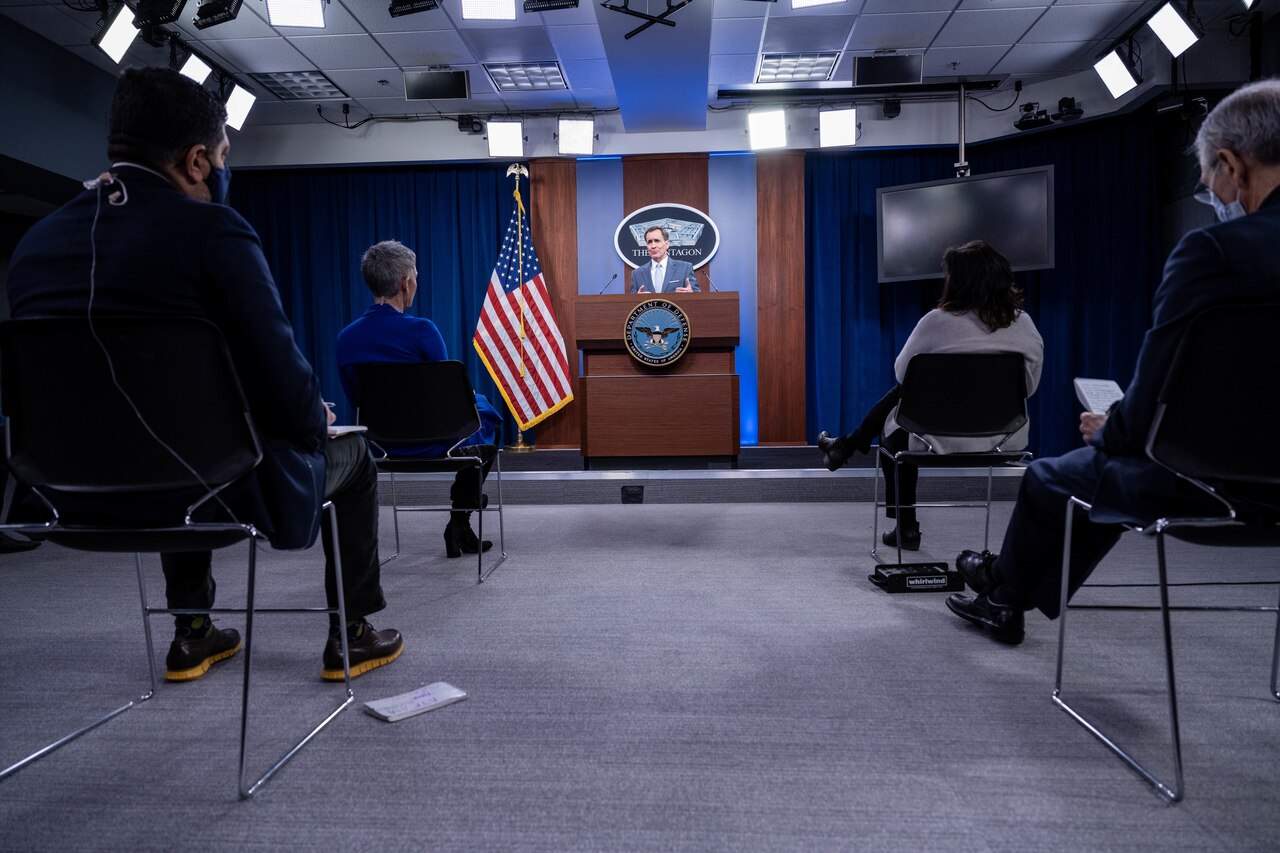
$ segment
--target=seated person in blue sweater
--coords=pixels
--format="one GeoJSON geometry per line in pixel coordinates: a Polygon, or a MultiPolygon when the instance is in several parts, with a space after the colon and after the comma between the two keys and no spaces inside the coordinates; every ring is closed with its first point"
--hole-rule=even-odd
{"type": "MultiPolygon", "coordinates": [[[[417,289],[416,253],[394,240],[380,242],[369,248],[362,257],[361,273],[374,298],[374,304],[337,335],[336,352],[341,381],[348,398],[354,405],[358,399],[358,365],[364,363],[397,362],[437,362],[449,359],[442,335],[432,320],[403,313],[412,305],[417,289]]],[[[447,557],[491,549],[492,541],[480,541],[470,525],[470,512],[457,508],[481,506],[481,498],[472,471],[458,473],[451,490],[453,511],[444,532],[447,557]]],[[[458,451],[458,455],[479,456],[483,461],[483,477],[487,478],[496,456],[495,436],[502,417],[483,395],[476,394],[476,403],[482,424],[481,429],[465,440],[458,451]]],[[[450,448],[445,445],[386,448],[388,455],[400,457],[431,457],[444,455],[450,448]]]]}

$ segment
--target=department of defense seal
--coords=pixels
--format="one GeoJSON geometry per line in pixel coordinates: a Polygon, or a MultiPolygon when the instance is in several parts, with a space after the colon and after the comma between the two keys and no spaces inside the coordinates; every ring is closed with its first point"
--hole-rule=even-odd
{"type": "Polygon", "coordinates": [[[664,367],[674,363],[685,353],[690,342],[690,329],[687,316],[676,303],[660,299],[642,301],[631,311],[626,320],[624,333],[627,350],[637,361],[650,366],[664,367]]]}

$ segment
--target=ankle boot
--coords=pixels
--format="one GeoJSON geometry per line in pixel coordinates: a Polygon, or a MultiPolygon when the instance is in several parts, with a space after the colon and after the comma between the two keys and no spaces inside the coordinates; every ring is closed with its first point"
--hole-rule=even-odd
{"type": "Polygon", "coordinates": [[[444,537],[447,557],[460,557],[463,553],[474,554],[482,551],[486,552],[491,549],[493,543],[488,540],[480,541],[469,523],[470,512],[453,511],[449,522],[444,531],[444,537]]]}

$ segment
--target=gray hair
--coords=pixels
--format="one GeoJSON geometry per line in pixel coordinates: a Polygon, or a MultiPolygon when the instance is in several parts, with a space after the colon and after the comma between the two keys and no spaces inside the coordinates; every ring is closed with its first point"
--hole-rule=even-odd
{"type": "Polygon", "coordinates": [[[1204,120],[1196,136],[1195,149],[1201,167],[1207,171],[1212,166],[1219,148],[1230,150],[1243,157],[1265,165],[1280,164],[1280,78],[1255,81],[1240,88],[1221,101],[1204,120]]]}
{"type": "Polygon", "coordinates": [[[365,282],[375,297],[389,298],[395,296],[401,282],[416,271],[416,254],[397,240],[390,240],[377,243],[366,250],[361,260],[361,273],[365,282]]]}
{"type": "Polygon", "coordinates": [[[647,235],[653,231],[657,231],[661,232],[664,241],[669,242],[669,233],[665,227],[655,225],[650,227],[644,232],[644,236],[647,242],[647,235]]]}

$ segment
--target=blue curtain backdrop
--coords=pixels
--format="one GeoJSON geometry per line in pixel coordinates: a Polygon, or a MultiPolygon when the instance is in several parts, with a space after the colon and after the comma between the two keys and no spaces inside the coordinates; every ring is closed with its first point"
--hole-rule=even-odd
{"type": "MultiPolygon", "coordinates": [[[[1054,456],[1080,445],[1077,404],[1071,380],[1077,376],[1112,378],[1124,386],[1130,378],[1143,335],[1149,325],[1151,297],[1159,281],[1163,263],[1152,120],[1140,115],[1094,122],[967,149],[973,175],[1050,164],[1055,165],[1056,267],[1052,270],[1015,274],[1029,313],[1045,339],[1045,363],[1040,387],[1029,403],[1032,451],[1038,456],[1054,456]]],[[[932,149],[813,152],[806,157],[807,367],[808,434],[851,430],[893,383],[893,361],[920,316],[937,304],[942,280],[878,284],[876,266],[876,187],[952,178],[955,148],[932,149]]]]}
{"type": "MultiPolygon", "coordinates": [[[[301,350],[317,370],[326,398],[336,402],[339,420],[351,423],[355,413],[341,390],[334,354],[336,333],[366,309],[373,300],[358,271],[361,254],[374,242],[396,238],[418,254],[419,290],[409,313],[431,318],[441,330],[450,356],[466,363],[476,389],[505,412],[505,404],[470,343],[513,204],[513,181],[505,176],[506,163],[499,165],[238,171],[232,184],[231,203],[257,229],[301,350]]],[[[504,439],[515,439],[515,422],[508,417],[503,430],[504,439]]],[[[527,199],[527,181],[521,189],[527,199]]]]}

